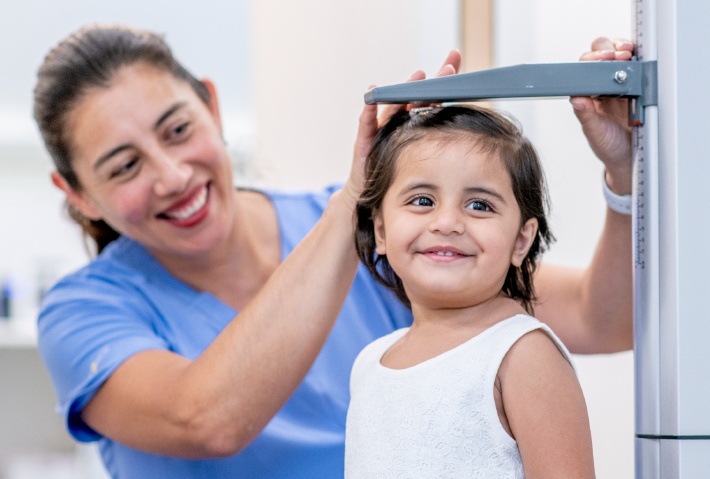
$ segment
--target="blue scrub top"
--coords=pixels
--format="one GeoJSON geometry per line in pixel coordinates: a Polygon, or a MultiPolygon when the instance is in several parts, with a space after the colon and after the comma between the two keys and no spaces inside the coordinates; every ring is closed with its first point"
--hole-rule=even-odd
{"type": "MultiPolygon", "coordinates": [[[[364,267],[360,266],[355,281],[331,333],[310,371],[291,398],[253,442],[238,455],[226,459],[187,460],[146,453],[127,447],[100,435],[81,420],[80,412],[101,385],[123,361],[140,351],[152,349],[170,350],[192,360],[200,355],[238,312],[208,293],[195,291],[172,276],[139,244],[124,236],[109,245],[99,257],[81,270],[61,280],[45,297],[39,319],[39,349],[51,375],[59,400],[58,413],[65,418],[70,433],[79,441],[97,441],[108,472],[115,478],[343,478],[345,426],[349,397],[349,377],[353,362],[362,348],[379,337],[411,324],[411,313],[389,292],[375,282],[364,267]]],[[[335,187],[318,193],[267,193],[276,210],[281,234],[282,258],[286,257],[320,218],[335,187]]]]}

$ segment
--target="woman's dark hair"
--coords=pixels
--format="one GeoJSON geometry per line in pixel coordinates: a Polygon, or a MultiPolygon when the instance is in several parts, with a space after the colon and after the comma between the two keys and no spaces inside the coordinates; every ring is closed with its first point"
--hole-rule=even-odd
{"type": "MultiPolygon", "coordinates": [[[[81,187],[72,163],[70,142],[66,132],[67,116],[81,101],[90,88],[110,88],[117,72],[123,67],[143,62],[188,83],[203,102],[208,103],[211,97],[208,88],[187,71],[175,60],[169,47],[161,36],[145,31],[119,26],[90,26],[77,31],[63,41],[48,54],[38,72],[38,78],[34,98],[34,116],[47,148],[59,173],[72,189],[79,191],[81,187]]],[[[83,231],[95,241],[98,254],[112,241],[121,236],[102,220],[96,221],[86,218],[67,202],[67,210],[72,219],[80,225],[83,231]]]]}
{"type": "Polygon", "coordinates": [[[510,266],[501,290],[509,296],[519,301],[527,312],[534,313],[532,304],[536,299],[533,282],[533,275],[536,269],[536,261],[554,239],[549,229],[546,218],[548,199],[543,170],[535,149],[514,123],[500,114],[487,109],[458,106],[450,106],[410,112],[404,111],[397,113],[383,126],[379,129],[367,158],[366,169],[366,186],[357,203],[355,241],[359,257],[376,280],[394,292],[406,306],[412,307],[401,280],[391,267],[385,255],[377,255],[373,219],[381,210],[382,202],[396,174],[397,160],[406,148],[434,133],[442,142],[468,140],[475,144],[482,151],[497,156],[510,174],[514,195],[521,212],[521,228],[530,218],[536,218],[538,223],[537,233],[529,250],[520,267],[510,266]]]}

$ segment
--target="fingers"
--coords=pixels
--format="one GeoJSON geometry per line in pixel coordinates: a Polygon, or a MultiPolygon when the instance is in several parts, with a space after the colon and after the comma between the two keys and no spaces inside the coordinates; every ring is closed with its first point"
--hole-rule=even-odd
{"type": "Polygon", "coordinates": [[[580,61],[589,61],[612,60],[616,60],[616,52],[612,50],[602,50],[600,51],[594,51],[586,52],[580,57],[580,61]]]}
{"type": "Polygon", "coordinates": [[[436,75],[436,77],[442,77],[452,75],[458,73],[453,65],[447,64],[448,65],[444,65],[436,75]]]}
{"type": "Polygon", "coordinates": [[[634,44],[630,40],[617,38],[612,41],[614,48],[617,52],[627,51],[625,52],[633,52],[634,48],[634,44]]]}
{"type": "Polygon", "coordinates": [[[359,124],[357,137],[355,147],[355,156],[362,158],[366,156],[370,147],[372,139],[375,135],[378,129],[377,112],[377,105],[365,105],[359,119],[359,124]]]}
{"type": "Polygon", "coordinates": [[[410,76],[411,77],[405,81],[409,82],[422,80],[426,78],[426,73],[422,70],[417,70],[410,76]]]}
{"type": "Polygon", "coordinates": [[[462,58],[460,51],[456,49],[450,51],[444,63],[439,71],[435,76],[437,77],[446,76],[452,74],[458,73],[460,69],[462,58]],[[448,72],[453,69],[453,73],[448,73],[448,72]],[[446,71],[447,73],[443,73],[446,71]]]}
{"type": "Polygon", "coordinates": [[[571,97],[570,101],[578,118],[588,118],[589,112],[595,110],[594,104],[592,99],[588,97],[571,97]]]}
{"type": "Polygon", "coordinates": [[[615,52],[615,60],[626,61],[631,59],[633,55],[633,53],[629,51],[620,51],[615,52]]]}
{"type": "Polygon", "coordinates": [[[591,47],[592,51],[602,51],[607,50],[614,51],[614,45],[612,41],[606,37],[597,37],[592,43],[591,47]]]}
{"type": "Polygon", "coordinates": [[[574,113],[578,119],[583,129],[584,134],[592,145],[605,135],[605,125],[596,108],[592,99],[588,97],[571,97],[570,102],[574,108],[574,113]]]}
{"type": "Polygon", "coordinates": [[[630,40],[617,38],[618,39],[611,40],[605,37],[599,37],[592,42],[592,51],[584,53],[580,58],[581,61],[619,60],[623,61],[630,60],[633,54],[634,45],[630,40]]]}

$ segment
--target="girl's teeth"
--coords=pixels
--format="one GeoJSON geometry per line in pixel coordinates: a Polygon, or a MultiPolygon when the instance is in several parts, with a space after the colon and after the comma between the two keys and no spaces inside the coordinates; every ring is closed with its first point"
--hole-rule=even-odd
{"type": "Polygon", "coordinates": [[[188,218],[204,206],[207,198],[207,187],[205,186],[202,191],[192,204],[189,205],[184,209],[180,211],[171,213],[167,216],[173,219],[182,220],[188,218]]]}
{"type": "Polygon", "coordinates": [[[453,256],[453,253],[451,252],[443,252],[439,251],[438,253],[437,251],[437,255],[444,256],[453,256]]]}

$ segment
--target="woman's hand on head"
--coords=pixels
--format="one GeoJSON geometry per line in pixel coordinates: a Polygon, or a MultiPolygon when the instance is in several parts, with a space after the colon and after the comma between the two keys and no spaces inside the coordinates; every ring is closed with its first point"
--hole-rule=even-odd
{"type": "MultiPolygon", "coordinates": [[[[605,164],[607,172],[607,182],[612,190],[618,194],[627,194],[631,192],[632,161],[631,134],[631,129],[628,124],[628,100],[617,98],[602,98],[574,97],[570,100],[573,106],[575,114],[580,122],[591,147],[598,158],[605,164]]],[[[630,60],[632,56],[634,47],[631,41],[623,39],[610,40],[604,37],[600,37],[593,41],[591,51],[585,53],[580,57],[580,61],[623,60],[630,60]]]]}
{"type": "MultiPolygon", "coordinates": [[[[398,104],[384,106],[378,115],[377,105],[365,105],[359,119],[359,127],[354,149],[353,161],[349,178],[344,187],[344,192],[356,202],[365,186],[365,165],[368,152],[379,127],[384,125],[396,112],[426,105],[412,105],[398,104]]],[[[442,77],[458,73],[461,63],[461,53],[457,50],[452,50],[448,55],[443,65],[435,77],[442,77]]],[[[419,81],[426,78],[426,74],[421,70],[417,70],[405,82],[419,81]]],[[[370,85],[370,89],[376,85],[370,85]]]]}

